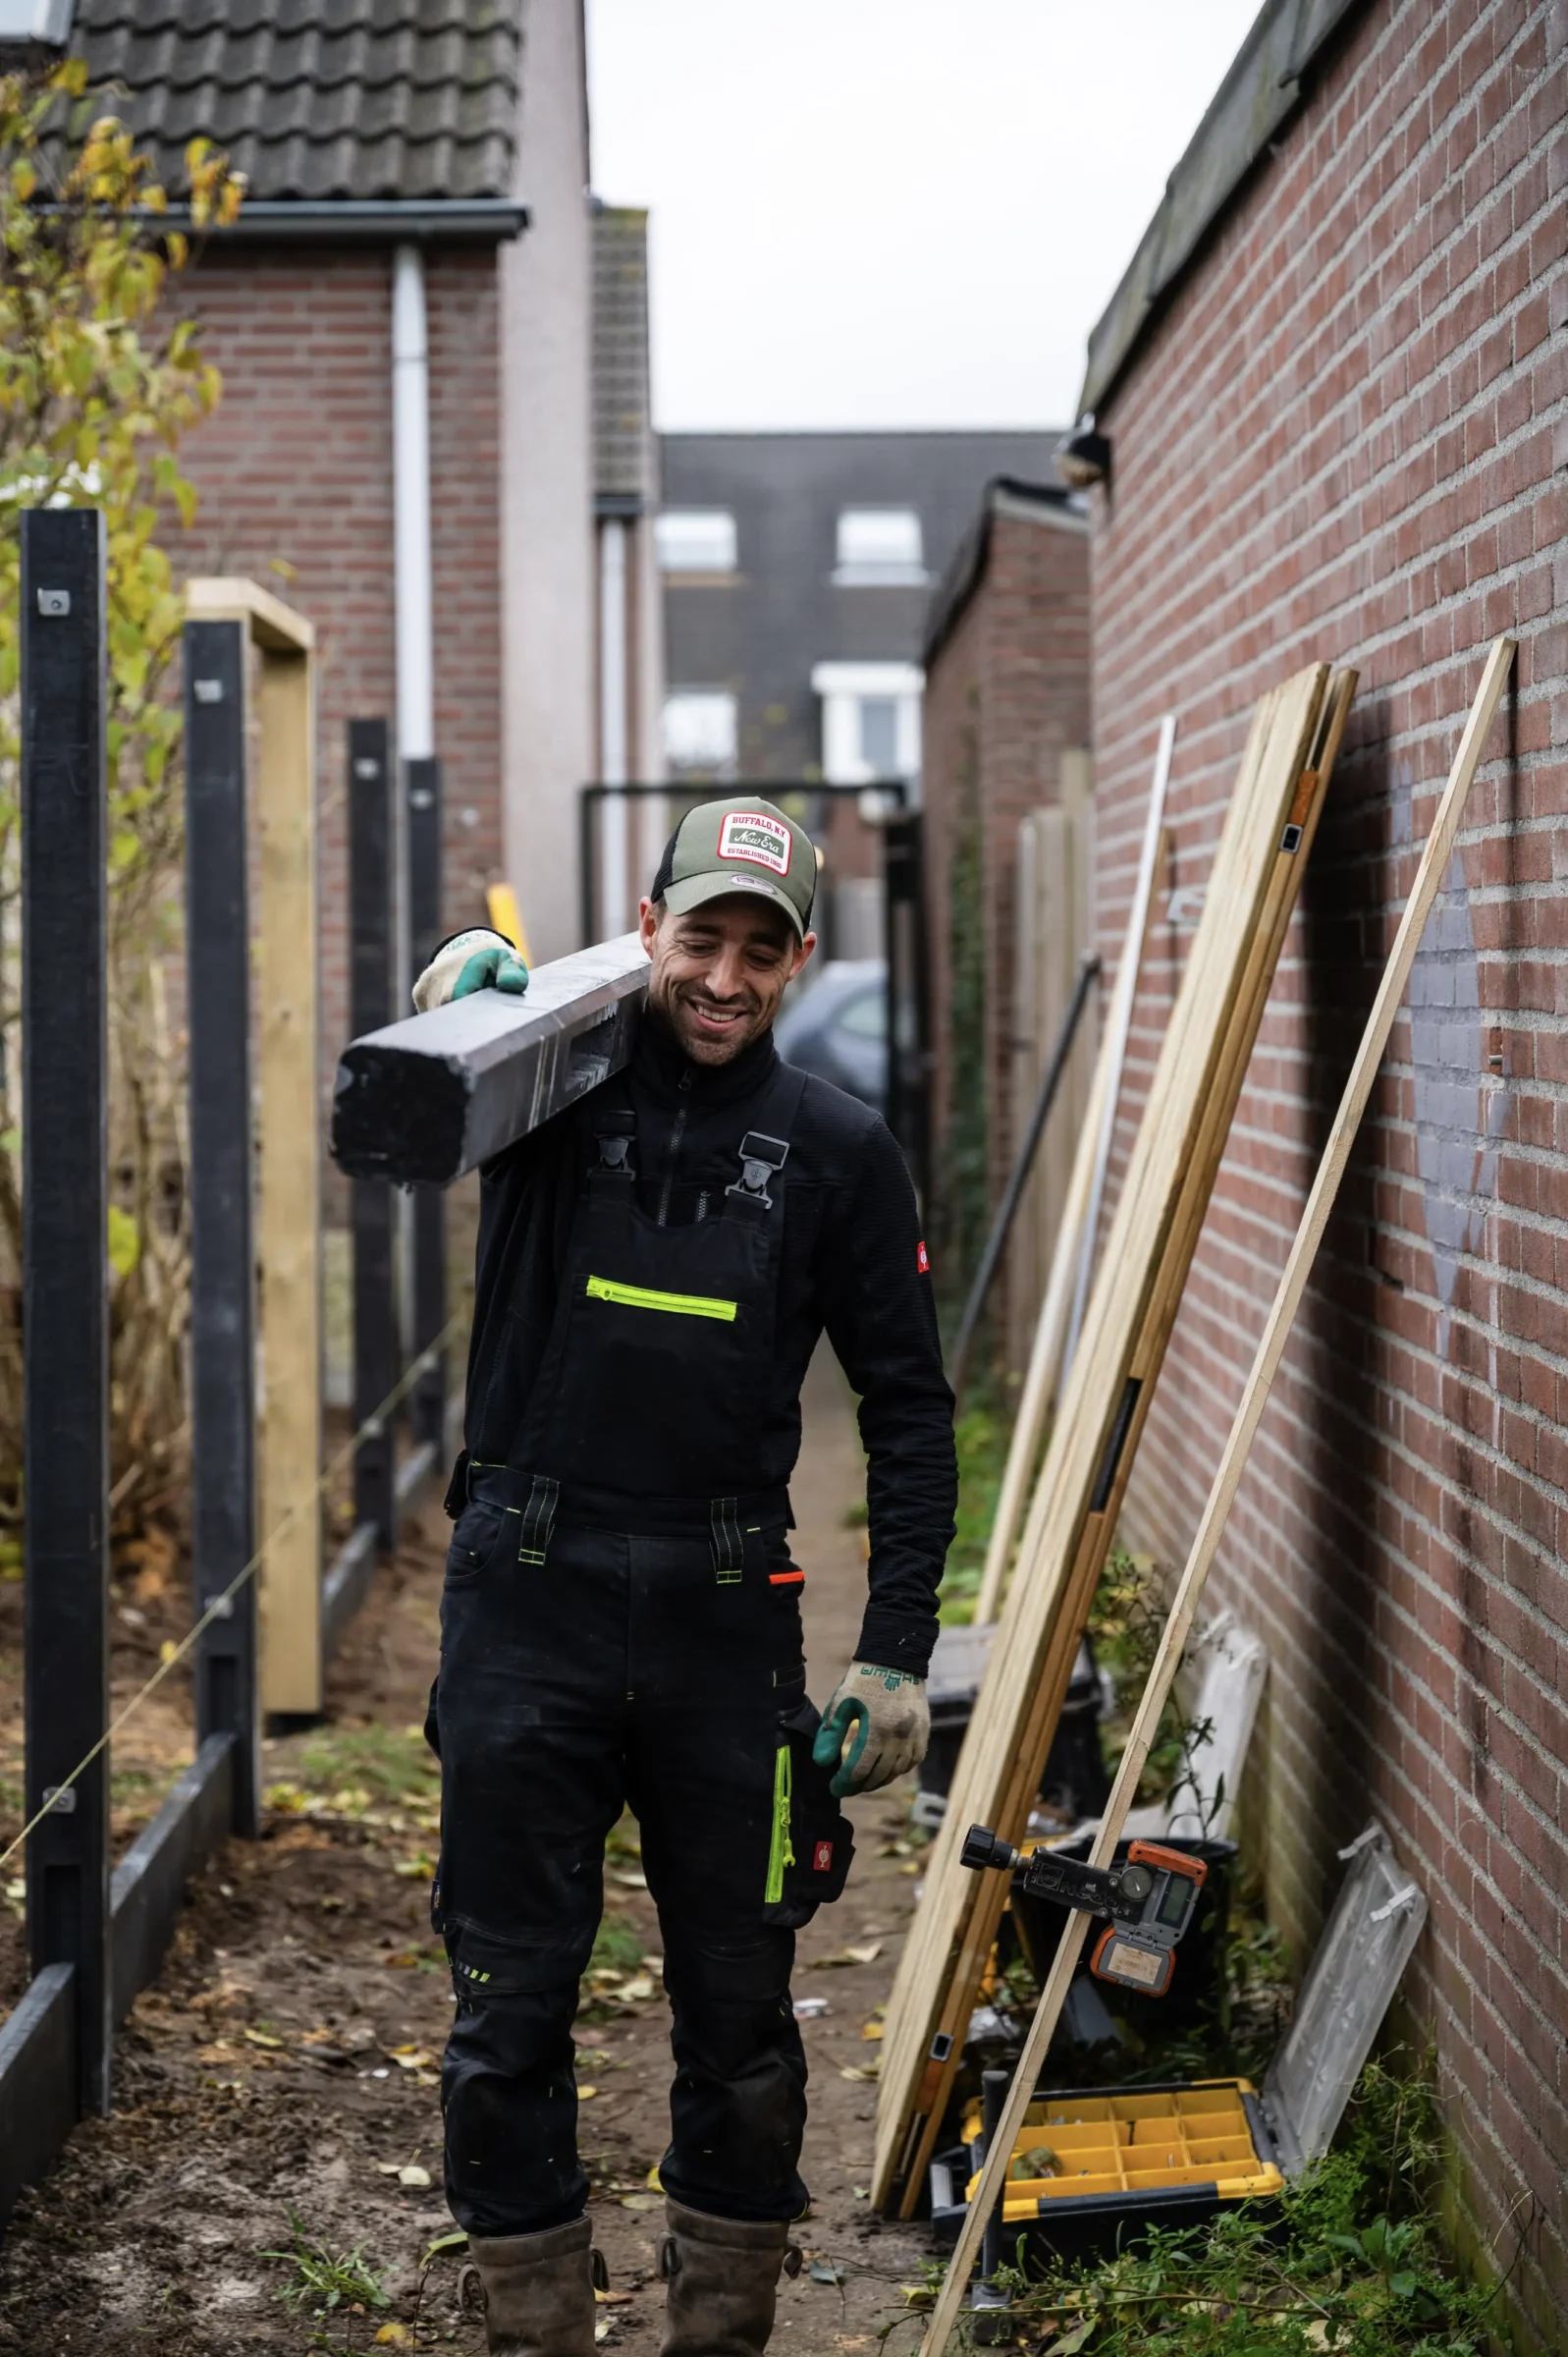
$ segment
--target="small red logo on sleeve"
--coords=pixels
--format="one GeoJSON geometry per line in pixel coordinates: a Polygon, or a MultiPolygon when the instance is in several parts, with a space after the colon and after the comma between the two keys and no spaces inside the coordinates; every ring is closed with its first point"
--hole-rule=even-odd
{"type": "Polygon", "coordinates": [[[815,1845],[813,1857],[813,1872],[824,1873],[831,1871],[835,1844],[830,1840],[820,1840],[815,1845]]]}
{"type": "Polygon", "coordinates": [[[922,1275],[930,1273],[930,1260],[925,1242],[922,1240],[917,1243],[917,1272],[922,1275]]]}

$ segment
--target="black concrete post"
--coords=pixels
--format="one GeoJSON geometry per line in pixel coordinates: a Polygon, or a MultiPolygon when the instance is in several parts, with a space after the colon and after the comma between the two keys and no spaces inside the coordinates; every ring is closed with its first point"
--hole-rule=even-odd
{"type": "Polygon", "coordinates": [[[33,1973],[62,1962],[75,1968],[80,2110],[106,2114],[110,2107],[111,1991],[109,1941],[108,1756],[103,1751],[69,1788],[64,1781],[105,1731],[108,1702],[108,1399],[106,1042],[106,732],[105,532],[101,514],[88,510],[33,510],[21,516],[24,1262],[26,1566],[26,1804],[29,1815],[59,1794],[27,1844],[27,1933],[33,1973]]]}
{"type": "MultiPolygon", "coordinates": [[[[432,757],[406,763],[407,890],[410,942],[410,987],[442,939],[442,782],[440,761],[432,757]]],[[[444,1196],[438,1187],[421,1187],[412,1197],[412,1345],[416,1354],[428,1349],[447,1322],[444,1196]]],[[[415,1445],[430,1442],[440,1451],[444,1444],[447,1374],[444,1354],[440,1362],[417,1380],[410,1400],[410,1424],[415,1445]]],[[[406,1003],[396,1012],[407,1013],[406,1003]]]]}
{"type": "MultiPolygon", "coordinates": [[[[255,1545],[254,1308],[249,924],[246,766],[246,630],[239,621],[191,621],[184,630],[187,835],[186,848],[191,1239],[191,1454],[193,1605],[198,1617],[226,1592],[250,1559],[255,1545]]],[[[194,1661],[196,1742],[218,1732],[235,1736],[234,1830],[252,1838],[259,1833],[260,1785],[256,1582],[252,1576],[204,1631],[194,1661]]]]}
{"type": "MultiPolygon", "coordinates": [[[[354,1423],[373,1422],[354,1453],[355,1521],[374,1523],[381,1548],[391,1550],[396,1538],[394,1417],[376,1415],[398,1378],[393,1198],[388,1183],[360,1178],[352,1187],[354,1389],[354,1423]]],[[[388,725],[384,719],[350,720],[348,731],[350,841],[351,1035],[376,1030],[393,1018],[392,813],[388,725]]]]}

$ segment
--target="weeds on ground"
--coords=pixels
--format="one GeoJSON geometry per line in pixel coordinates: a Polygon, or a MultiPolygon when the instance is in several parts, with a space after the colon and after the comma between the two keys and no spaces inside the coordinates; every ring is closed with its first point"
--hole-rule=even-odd
{"type": "MultiPolygon", "coordinates": [[[[286,2250],[266,2250],[260,2256],[285,2262],[295,2270],[290,2280],[280,2287],[278,2298],[318,2322],[342,2312],[347,2318],[388,2308],[391,2303],[381,2275],[365,2258],[361,2244],[336,2253],[323,2241],[309,2235],[297,2211],[289,2210],[291,2247],[286,2250]]],[[[325,2334],[312,2335],[312,2346],[328,2346],[325,2334]]],[[[351,2347],[351,2337],[343,2345],[351,2347]]]]}
{"type": "Polygon", "coordinates": [[[440,1767],[418,1727],[396,1728],[372,1723],[362,1727],[330,1727],[313,1736],[300,1753],[301,1780],[314,1788],[328,1791],[363,1789],[376,1802],[424,1804],[439,1790],[440,1767]]]}
{"type": "Polygon", "coordinates": [[[1495,2304],[1500,2286],[1464,2282],[1454,2271],[1425,2201],[1440,2147],[1430,2061],[1411,2071],[1407,2055],[1368,2063],[1332,2153],[1275,2205],[1235,2205],[1206,2226],[1178,2232],[1150,2231],[1136,2252],[1042,2275],[1023,2251],[997,2278],[1011,2298],[1015,2323],[1043,2357],[1481,2357],[1488,2347],[1510,2345],[1495,2304]]]}

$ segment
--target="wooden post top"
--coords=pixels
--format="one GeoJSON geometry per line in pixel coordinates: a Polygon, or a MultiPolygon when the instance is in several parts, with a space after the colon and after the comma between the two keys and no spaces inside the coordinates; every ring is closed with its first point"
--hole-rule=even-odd
{"type": "Polygon", "coordinates": [[[207,576],[190,579],[186,586],[187,618],[205,621],[234,620],[246,622],[252,642],[265,651],[311,655],[316,635],[311,622],[260,584],[244,576],[207,576]]]}

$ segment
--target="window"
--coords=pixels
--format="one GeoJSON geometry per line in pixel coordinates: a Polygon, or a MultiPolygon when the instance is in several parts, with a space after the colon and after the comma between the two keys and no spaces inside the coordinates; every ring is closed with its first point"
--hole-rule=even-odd
{"type": "Polygon", "coordinates": [[[898,777],[902,771],[898,756],[898,704],[894,697],[869,696],[858,700],[860,757],[877,780],[898,777]]]}
{"type": "Polygon", "coordinates": [[[836,582],[841,585],[922,585],[926,581],[920,518],[908,509],[846,509],[838,516],[836,582]]]}
{"type": "Polygon", "coordinates": [[[813,668],[812,685],[823,705],[823,767],[830,783],[870,787],[888,779],[917,780],[921,759],[921,710],[923,673],[916,665],[892,661],[860,663],[823,662],[813,668]]]}
{"type": "Polygon", "coordinates": [[[727,511],[692,510],[667,510],[656,519],[655,535],[660,568],[667,575],[703,575],[734,573],[737,563],[736,519],[727,511]]]}
{"type": "Polygon", "coordinates": [[[663,736],[665,756],[673,769],[724,777],[734,775],[737,751],[737,707],[735,695],[726,690],[681,689],[668,694],[663,709],[663,736]]]}

